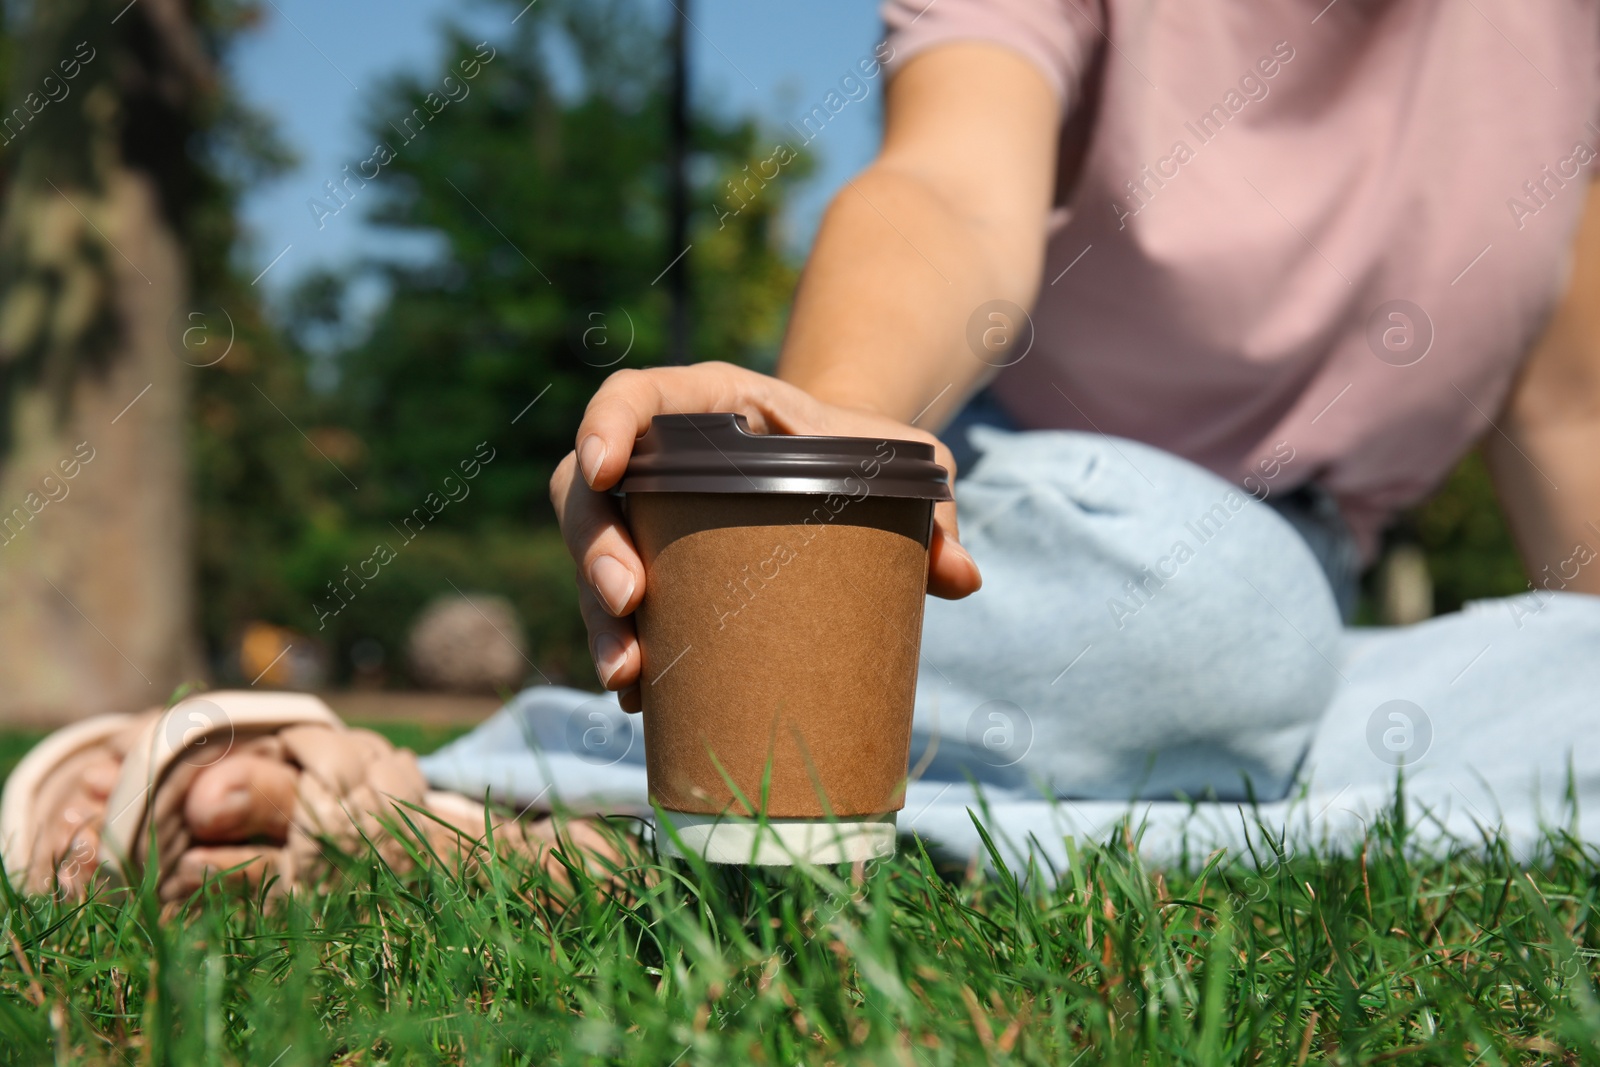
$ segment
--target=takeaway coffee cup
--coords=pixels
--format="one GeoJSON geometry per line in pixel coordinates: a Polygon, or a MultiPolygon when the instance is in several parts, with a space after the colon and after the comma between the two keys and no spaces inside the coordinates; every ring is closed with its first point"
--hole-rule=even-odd
{"type": "MultiPolygon", "coordinates": [[[[641,689],[650,796],[672,825],[682,846],[718,863],[848,862],[893,854],[896,813],[903,805],[934,503],[952,499],[946,470],[935,462],[932,445],[901,440],[752,434],[743,415],[713,413],[658,416],[637,443],[620,488],[628,525],[646,568],[646,592],[635,617],[643,653],[641,689]]],[[[663,831],[663,849],[681,851],[663,831]]]]}

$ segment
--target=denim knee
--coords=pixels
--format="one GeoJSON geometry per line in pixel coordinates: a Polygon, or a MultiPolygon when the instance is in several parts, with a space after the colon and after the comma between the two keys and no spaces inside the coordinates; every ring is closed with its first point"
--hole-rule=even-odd
{"type": "Polygon", "coordinates": [[[1286,793],[1338,678],[1340,619],[1320,566],[1288,522],[1247,492],[1182,459],[1139,443],[1089,433],[976,431],[972,436],[983,457],[958,487],[963,542],[984,572],[984,589],[962,602],[930,601],[925,620],[919,713],[922,727],[963,735],[982,752],[989,740],[1007,740],[1003,756],[1057,795],[1109,799],[1182,795],[1269,799],[1286,793]]]}

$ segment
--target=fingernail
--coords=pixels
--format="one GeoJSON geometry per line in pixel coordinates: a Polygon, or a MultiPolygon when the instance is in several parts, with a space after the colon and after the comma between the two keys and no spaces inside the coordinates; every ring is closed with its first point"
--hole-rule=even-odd
{"type": "Polygon", "coordinates": [[[961,544],[953,538],[947,538],[945,542],[945,546],[948,550],[952,550],[971,565],[977,567],[971,556],[961,544]]]}
{"type": "Polygon", "coordinates": [[[578,459],[580,468],[586,481],[592,486],[608,453],[608,447],[598,435],[591,434],[584,439],[578,450],[578,459]]]}
{"type": "Polygon", "coordinates": [[[598,595],[613,615],[621,615],[635,588],[635,579],[633,573],[617,559],[608,555],[602,555],[593,562],[590,569],[590,580],[598,595]]]}
{"type": "Polygon", "coordinates": [[[610,633],[602,633],[595,639],[593,649],[598,675],[603,685],[609,685],[610,680],[621,668],[625,662],[626,654],[621,642],[610,633]]]}

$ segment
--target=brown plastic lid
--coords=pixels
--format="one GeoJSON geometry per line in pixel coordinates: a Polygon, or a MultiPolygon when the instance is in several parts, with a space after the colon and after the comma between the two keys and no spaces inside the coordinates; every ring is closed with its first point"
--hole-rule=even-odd
{"type": "Polygon", "coordinates": [[[649,492],[847,494],[948,501],[952,499],[947,469],[935,462],[933,445],[908,440],[752,433],[744,415],[720,412],[654,416],[650,428],[638,439],[618,491],[625,493],[649,492]]]}

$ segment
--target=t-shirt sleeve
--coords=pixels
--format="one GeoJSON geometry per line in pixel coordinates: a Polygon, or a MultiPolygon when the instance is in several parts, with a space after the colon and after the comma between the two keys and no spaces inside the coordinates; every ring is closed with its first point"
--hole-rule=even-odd
{"type": "Polygon", "coordinates": [[[986,41],[1008,47],[1031,61],[1044,75],[1064,103],[1077,95],[1075,91],[1096,47],[1104,20],[1101,5],[1095,0],[884,0],[881,11],[886,27],[887,58],[883,63],[891,73],[917,54],[933,46],[954,41],[986,41]]]}

